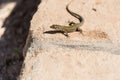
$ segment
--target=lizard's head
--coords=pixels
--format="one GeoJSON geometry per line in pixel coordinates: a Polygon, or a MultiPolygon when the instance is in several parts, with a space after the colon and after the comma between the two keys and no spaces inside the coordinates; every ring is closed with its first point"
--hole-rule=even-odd
{"type": "Polygon", "coordinates": [[[50,28],[55,29],[59,29],[60,25],[54,25],[50,26],[50,28]]]}

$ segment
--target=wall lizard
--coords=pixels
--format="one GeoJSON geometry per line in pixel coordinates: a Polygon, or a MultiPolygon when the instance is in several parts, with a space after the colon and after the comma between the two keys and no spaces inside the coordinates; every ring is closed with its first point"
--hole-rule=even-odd
{"type": "Polygon", "coordinates": [[[61,25],[57,25],[55,24],[49,27],[53,29],[62,31],[64,34],[64,35],[68,37],[69,35],[67,34],[71,32],[80,31],[82,34],[82,29],[81,31],[80,26],[84,23],[84,19],[82,18],[83,17],[75,13],[70,10],[69,11],[69,7],[68,9],[69,5],[71,2],[67,4],[66,7],[67,12],[68,12],[73,16],[79,20],[79,23],[70,22],[68,26],[61,25]]]}

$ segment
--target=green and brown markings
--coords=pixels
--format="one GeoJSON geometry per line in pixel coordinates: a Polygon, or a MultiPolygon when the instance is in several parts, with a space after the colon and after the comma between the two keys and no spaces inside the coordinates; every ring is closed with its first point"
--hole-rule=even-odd
{"type": "Polygon", "coordinates": [[[75,13],[70,10],[69,11],[69,7],[68,9],[69,5],[71,2],[67,4],[66,8],[67,12],[68,12],[73,16],[79,20],[79,23],[70,22],[68,26],[61,25],[57,25],[55,24],[49,27],[53,29],[62,31],[64,34],[64,35],[68,37],[69,36],[68,33],[78,31],[80,31],[80,33],[82,33],[82,29],[81,31],[80,27],[84,22],[84,19],[82,18],[83,17],[75,13]]]}

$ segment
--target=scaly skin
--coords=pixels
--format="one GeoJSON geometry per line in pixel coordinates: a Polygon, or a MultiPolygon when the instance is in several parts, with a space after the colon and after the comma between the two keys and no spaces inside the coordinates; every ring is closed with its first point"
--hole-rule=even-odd
{"type": "Polygon", "coordinates": [[[81,29],[79,27],[84,23],[84,19],[82,18],[83,17],[69,10],[69,8],[68,8],[70,3],[72,2],[69,3],[67,4],[66,9],[71,15],[78,19],[80,23],[76,23],[72,22],[69,23],[69,26],[59,25],[54,25],[50,26],[50,28],[62,31],[64,32],[65,36],[68,36],[68,33],[78,31],[82,32],[81,31],[81,29]]]}

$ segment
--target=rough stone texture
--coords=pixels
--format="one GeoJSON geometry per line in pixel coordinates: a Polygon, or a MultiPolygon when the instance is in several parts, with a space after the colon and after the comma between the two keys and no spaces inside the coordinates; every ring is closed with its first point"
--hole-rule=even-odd
{"type": "Polygon", "coordinates": [[[39,8],[34,17],[32,21],[32,25],[31,26],[33,42],[32,42],[30,47],[27,52],[26,58],[24,62],[25,66],[21,75],[21,80],[119,80],[120,78],[120,67],[119,69],[120,63],[120,26],[120,9],[120,0],[75,0],[71,3],[70,8],[73,11],[81,15],[82,15],[85,20],[85,22],[81,28],[83,31],[83,35],[82,35],[78,32],[69,33],[70,37],[66,38],[62,33],[50,34],[51,33],[42,34],[46,31],[48,31],[53,30],[48,27],[53,24],[58,24],[67,25],[68,21],[72,21],[79,22],[73,17],[65,10],[66,4],[70,2],[70,0],[42,0],[42,2],[39,6],[39,8]]]}

